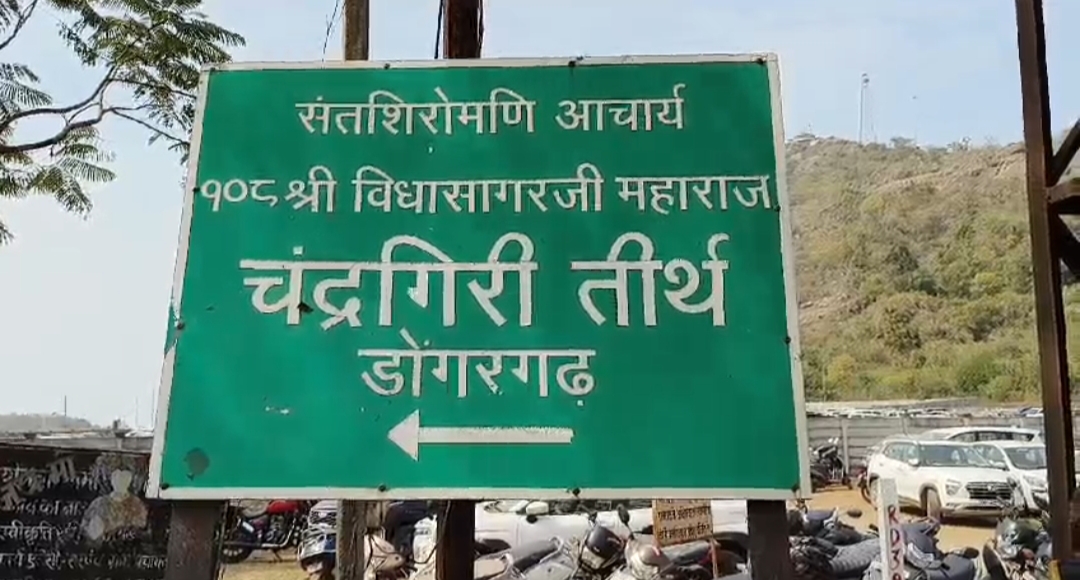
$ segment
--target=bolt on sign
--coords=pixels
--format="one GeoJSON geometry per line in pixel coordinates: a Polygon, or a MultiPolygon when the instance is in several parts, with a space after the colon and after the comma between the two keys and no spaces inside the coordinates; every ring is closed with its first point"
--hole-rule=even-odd
{"type": "Polygon", "coordinates": [[[268,498],[714,498],[786,499],[809,487],[788,197],[785,182],[778,64],[773,55],[406,62],[232,64],[204,72],[194,130],[157,424],[151,490],[168,499],[268,498]]]}
{"type": "Polygon", "coordinates": [[[652,512],[653,530],[654,539],[657,546],[661,547],[712,538],[713,533],[713,520],[711,510],[711,502],[707,500],[653,500],[652,512]]]}

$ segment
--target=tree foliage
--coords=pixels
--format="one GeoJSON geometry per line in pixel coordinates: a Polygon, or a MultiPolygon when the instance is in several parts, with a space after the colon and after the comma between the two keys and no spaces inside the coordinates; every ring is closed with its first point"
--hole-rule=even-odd
{"type": "MultiPolygon", "coordinates": [[[[1038,394],[1037,354],[1022,150],[1015,146],[973,146],[969,141],[944,148],[919,148],[906,141],[863,145],[841,140],[805,136],[788,145],[788,165],[793,204],[805,382],[809,399],[905,398],[975,396],[998,400],[1034,399],[1038,394]]],[[[1065,291],[1071,345],[1080,339],[1080,287],[1068,286],[1065,291]]],[[[1071,351],[1070,368],[1080,373],[1080,356],[1071,351]]]]}
{"type": "MultiPolygon", "coordinates": [[[[244,44],[241,36],[210,22],[200,10],[203,0],[0,0],[0,197],[13,198],[41,195],[55,198],[66,210],[85,215],[92,203],[84,190],[86,184],[110,181],[114,176],[107,166],[112,156],[103,147],[97,130],[101,122],[111,116],[146,128],[151,143],[161,140],[184,157],[194,117],[195,97],[201,67],[230,60],[228,49],[244,44]],[[62,41],[84,66],[101,73],[98,81],[78,100],[59,104],[44,88],[32,64],[4,61],[3,54],[33,19],[55,17],[62,41]],[[32,123],[34,131],[44,125],[44,133],[26,136],[18,128],[32,123]]],[[[0,245],[13,235],[0,220],[0,245]]]]}

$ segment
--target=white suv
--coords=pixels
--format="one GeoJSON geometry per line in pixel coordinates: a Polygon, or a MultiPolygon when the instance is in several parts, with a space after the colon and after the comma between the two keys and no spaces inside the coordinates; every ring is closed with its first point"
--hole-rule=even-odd
{"type": "Polygon", "coordinates": [[[1001,513],[1003,504],[1012,503],[1014,496],[1014,484],[1006,470],[995,467],[970,444],[946,440],[911,438],[892,438],[883,442],[881,449],[868,459],[868,477],[872,501],[876,504],[878,479],[887,478],[895,479],[899,503],[920,508],[928,516],[939,520],[945,516],[995,516],[1001,513]]]}
{"type": "Polygon", "coordinates": [[[1026,506],[1030,510],[1040,509],[1035,500],[1036,495],[1047,496],[1047,462],[1044,444],[1018,441],[994,441],[974,444],[975,448],[992,464],[1007,469],[1019,483],[1019,488],[1026,506]]]}
{"type": "Polygon", "coordinates": [[[956,427],[932,429],[921,433],[918,437],[922,439],[943,439],[969,443],[995,441],[1042,441],[1039,430],[1007,426],[964,426],[956,427]]]}

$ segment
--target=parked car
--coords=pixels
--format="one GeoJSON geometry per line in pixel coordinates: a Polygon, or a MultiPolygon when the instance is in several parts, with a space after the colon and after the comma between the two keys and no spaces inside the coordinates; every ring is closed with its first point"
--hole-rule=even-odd
{"type": "Polygon", "coordinates": [[[993,465],[1008,470],[1018,484],[1018,490],[1022,496],[1025,508],[1037,513],[1040,509],[1035,500],[1035,494],[1047,494],[1046,452],[1044,444],[1016,441],[995,441],[974,444],[973,446],[993,465]]]}
{"type": "Polygon", "coordinates": [[[1010,440],[1019,441],[1042,441],[1039,430],[1006,426],[964,426],[962,427],[940,428],[926,431],[918,436],[922,439],[939,439],[972,443],[976,442],[1010,440]]]}
{"type": "MultiPolygon", "coordinates": [[[[532,542],[548,540],[553,537],[581,539],[591,527],[585,507],[593,509],[597,515],[596,521],[622,535],[626,535],[629,530],[620,522],[615,507],[620,503],[626,505],[630,514],[630,529],[639,534],[652,534],[652,519],[651,500],[617,500],[589,502],[518,500],[479,501],[476,510],[476,537],[477,541],[502,542],[510,546],[517,546],[532,542]]],[[[713,500],[711,504],[714,532],[720,548],[745,559],[748,547],[746,503],[739,500],[713,500]]],[[[432,549],[437,533],[437,521],[427,518],[417,524],[414,551],[419,561],[432,549]]]]}
{"type": "Polygon", "coordinates": [[[876,504],[878,483],[881,478],[890,478],[896,481],[898,499],[901,504],[919,508],[928,516],[939,520],[948,516],[996,516],[1002,513],[1002,503],[1013,501],[1013,488],[1007,470],[996,468],[970,444],[942,439],[901,438],[896,436],[883,442],[881,450],[869,458],[867,473],[869,492],[872,503],[876,504]]]}

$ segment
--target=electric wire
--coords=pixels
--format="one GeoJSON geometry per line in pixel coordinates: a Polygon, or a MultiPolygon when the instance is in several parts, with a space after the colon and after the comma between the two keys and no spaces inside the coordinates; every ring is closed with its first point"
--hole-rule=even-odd
{"type": "Polygon", "coordinates": [[[434,47],[434,59],[439,59],[440,55],[440,50],[442,43],[443,27],[446,8],[446,0],[440,0],[438,9],[434,47]]]}
{"type": "Polygon", "coordinates": [[[342,0],[335,0],[330,16],[327,20],[322,49],[322,61],[326,60],[329,41],[338,19],[342,6],[342,0]]]}

